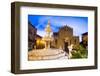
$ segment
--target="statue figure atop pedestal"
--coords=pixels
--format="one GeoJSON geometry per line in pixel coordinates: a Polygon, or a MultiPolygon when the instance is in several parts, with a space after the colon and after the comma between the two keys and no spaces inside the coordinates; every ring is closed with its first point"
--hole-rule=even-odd
{"type": "Polygon", "coordinates": [[[52,31],[50,25],[50,21],[48,21],[48,23],[45,29],[46,35],[50,36],[50,34],[52,31]]]}
{"type": "Polygon", "coordinates": [[[50,47],[50,43],[52,40],[51,34],[52,32],[50,25],[50,21],[48,21],[48,23],[45,29],[46,34],[43,38],[43,39],[45,42],[45,49],[49,49],[50,47]]]}

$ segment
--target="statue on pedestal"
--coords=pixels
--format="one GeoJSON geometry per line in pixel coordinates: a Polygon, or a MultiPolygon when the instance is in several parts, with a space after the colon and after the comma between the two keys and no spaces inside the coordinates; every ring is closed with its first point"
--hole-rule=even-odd
{"type": "Polygon", "coordinates": [[[49,49],[50,47],[50,43],[52,40],[51,33],[52,31],[50,25],[50,21],[48,21],[48,23],[45,29],[46,34],[43,38],[43,39],[45,42],[45,49],[49,49]]]}

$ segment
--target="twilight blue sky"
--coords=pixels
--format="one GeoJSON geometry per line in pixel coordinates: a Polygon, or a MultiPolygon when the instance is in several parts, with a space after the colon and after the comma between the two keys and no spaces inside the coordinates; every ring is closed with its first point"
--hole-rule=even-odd
{"type": "Polygon", "coordinates": [[[34,27],[35,26],[37,29],[37,34],[41,35],[39,36],[44,36],[45,35],[45,31],[44,30],[48,22],[48,19],[50,21],[50,25],[53,32],[57,32],[58,31],[60,27],[67,25],[73,28],[73,32],[74,36],[80,36],[80,40],[81,42],[81,37],[82,33],[88,32],[88,17],[81,17],[77,16],[79,17],[75,16],[59,16],[45,15],[28,15],[28,21],[30,21],[34,27]]]}

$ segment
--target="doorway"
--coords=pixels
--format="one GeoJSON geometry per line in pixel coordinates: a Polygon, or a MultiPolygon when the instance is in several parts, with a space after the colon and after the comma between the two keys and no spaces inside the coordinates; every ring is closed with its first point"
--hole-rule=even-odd
{"type": "Polygon", "coordinates": [[[69,42],[64,42],[64,51],[68,54],[69,54],[68,43],[69,42]]]}

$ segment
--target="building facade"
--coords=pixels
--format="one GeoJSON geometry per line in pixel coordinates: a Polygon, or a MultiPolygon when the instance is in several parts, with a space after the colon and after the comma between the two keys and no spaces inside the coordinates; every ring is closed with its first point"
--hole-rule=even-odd
{"type": "Polygon", "coordinates": [[[66,25],[62,27],[61,27],[58,32],[54,32],[53,34],[53,38],[54,38],[52,43],[52,47],[56,48],[60,48],[63,49],[68,46],[72,44],[75,45],[79,45],[79,37],[77,36],[73,36],[73,28],[70,27],[66,25]]]}
{"type": "Polygon", "coordinates": [[[41,36],[37,35],[36,40],[36,49],[42,49],[46,46],[45,45],[44,41],[43,41],[41,36]]]}
{"type": "Polygon", "coordinates": [[[86,32],[82,34],[82,43],[85,48],[87,48],[88,44],[88,32],[86,32]]]}
{"type": "Polygon", "coordinates": [[[37,34],[37,30],[29,21],[28,23],[28,50],[32,50],[34,47],[35,44],[36,46],[36,40],[37,34]]]}

